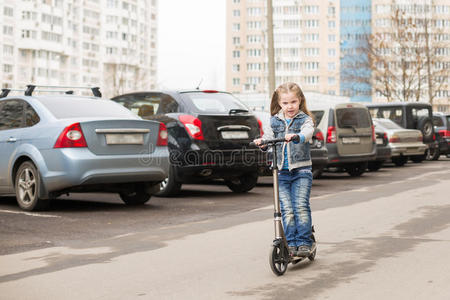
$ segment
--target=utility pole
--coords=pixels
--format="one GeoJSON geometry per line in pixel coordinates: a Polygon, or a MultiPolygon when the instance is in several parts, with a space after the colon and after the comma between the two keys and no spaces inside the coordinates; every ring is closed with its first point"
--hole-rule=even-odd
{"type": "Polygon", "coordinates": [[[273,11],[272,0],[267,0],[267,26],[268,48],[268,77],[269,90],[268,92],[270,98],[275,89],[275,70],[274,53],[274,49],[273,26],[273,11]]]}

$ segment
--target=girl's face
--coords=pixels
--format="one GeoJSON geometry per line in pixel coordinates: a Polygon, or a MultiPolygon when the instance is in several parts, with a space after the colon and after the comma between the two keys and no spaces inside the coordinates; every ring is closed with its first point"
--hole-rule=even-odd
{"type": "Polygon", "coordinates": [[[296,94],[292,92],[287,92],[289,93],[280,93],[279,98],[279,104],[284,114],[285,118],[289,118],[290,119],[294,117],[294,116],[298,114],[300,106],[300,101],[296,94]]]}

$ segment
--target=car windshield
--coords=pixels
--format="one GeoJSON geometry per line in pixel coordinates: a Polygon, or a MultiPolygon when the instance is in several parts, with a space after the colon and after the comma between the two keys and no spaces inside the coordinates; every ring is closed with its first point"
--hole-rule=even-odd
{"type": "Polygon", "coordinates": [[[361,108],[342,108],[336,110],[337,123],[339,128],[344,128],[348,127],[357,128],[367,128],[371,126],[369,116],[367,109],[361,108]]]}
{"type": "Polygon", "coordinates": [[[394,122],[388,119],[378,119],[374,120],[375,124],[386,129],[403,129],[403,128],[394,122]]]}
{"type": "Polygon", "coordinates": [[[91,118],[99,117],[118,118],[136,118],[136,116],[127,109],[119,104],[109,100],[95,98],[82,98],[47,97],[38,99],[56,119],[62,119],[82,117],[91,118]]]}
{"type": "Polygon", "coordinates": [[[188,93],[183,93],[183,95],[186,100],[195,112],[199,113],[218,114],[227,114],[235,112],[236,113],[248,111],[248,108],[241,102],[236,98],[230,94],[226,93],[214,93],[196,92],[192,93],[190,92],[188,93]]]}

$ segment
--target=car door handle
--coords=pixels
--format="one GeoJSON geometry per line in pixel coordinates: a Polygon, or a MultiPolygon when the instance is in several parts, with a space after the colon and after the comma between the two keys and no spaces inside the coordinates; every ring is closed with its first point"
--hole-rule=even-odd
{"type": "Polygon", "coordinates": [[[10,143],[14,143],[18,140],[14,137],[9,137],[11,138],[8,138],[7,142],[10,143]]]}

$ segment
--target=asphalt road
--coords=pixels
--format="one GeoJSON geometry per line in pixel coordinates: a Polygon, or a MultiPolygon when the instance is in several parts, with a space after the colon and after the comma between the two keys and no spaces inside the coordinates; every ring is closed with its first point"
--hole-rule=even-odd
{"type": "Polygon", "coordinates": [[[0,299],[223,299],[236,298],[259,299],[350,299],[450,299],[450,273],[446,271],[450,261],[450,199],[449,195],[450,173],[450,159],[441,158],[438,162],[410,163],[401,168],[390,166],[358,178],[351,178],[345,173],[327,173],[323,179],[314,181],[311,201],[318,242],[317,261],[300,263],[290,268],[284,276],[276,277],[271,273],[268,261],[268,252],[273,236],[271,177],[262,178],[257,188],[244,195],[234,195],[223,184],[197,185],[186,185],[181,196],[174,198],[153,198],[143,207],[126,207],[117,195],[99,194],[75,194],[53,202],[50,211],[29,214],[19,210],[13,198],[0,198],[0,299]]]}

